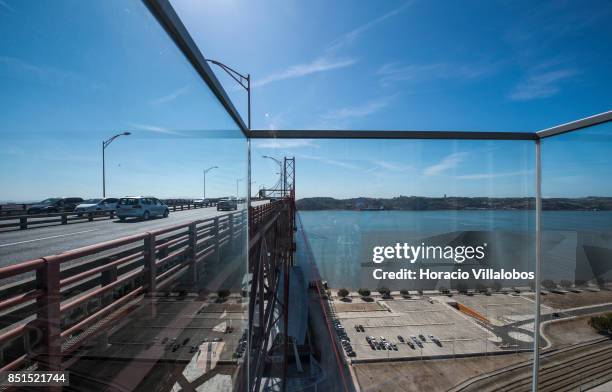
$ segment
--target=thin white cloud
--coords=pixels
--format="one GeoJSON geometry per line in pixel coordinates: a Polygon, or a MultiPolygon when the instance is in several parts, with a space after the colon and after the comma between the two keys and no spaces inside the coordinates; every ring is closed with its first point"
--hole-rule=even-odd
{"type": "Polygon", "coordinates": [[[11,12],[16,12],[16,10],[11,6],[3,0],[0,0],[0,7],[4,8],[11,12]]]}
{"type": "Polygon", "coordinates": [[[465,152],[455,152],[445,157],[438,163],[434,165],[428,167],[424,170],[423,174],[426,176],[431,176],[438,175],[444,172],[454,168],[458,166],[469,154],[465,152]]]}
{"type": "Polygon", "coordinates": [[[347,162],[320,156],[309,154],[295,154],[296,158],[307,160],[312,160],[323,163],[340,167],[347,169],[356,170],[360,170],[362,169],[358,166],[347,162]]]}
{"type": "Polygon", "coordinates": [[[359,118],[371,115],[387,107],[394,96],[386,97],[375,100],[369,101],[363,104],[354,106],[331,110],[320,116],[324,120],[344,120],[352,118],[359,118]]]}
{"type": "Polygon", "coordinates": [[[485,180],[503,177],[524,176],[530,175],[534,172],[530,170],[525,170],[523,171],[508,172],[496,173],[481,173],[464,175],[456,176],[455,179],[466,180],[485,180]]]}
{"type": "Polygon", "coordinates": [[[348,45],[352,43],[360,36],[368,30],[388,19],[399,14],[409,6],[412,2],[406,2],[399,7],[389,12],[366,23],[350,31],[345,34],[337,40],[328,48],[327,52],[334,52],[343,47],[348,45]]]}
{"type": "Polygon", "coordinates": [[[568,69],[551,70],[539,71],[533,72],[520,82],[510,94],[509,99],[517,101],[524,101],[549,97],[558,93],[561,89],[561,84],[568,79],[577,74],[577,70],[566,68],[568,69]]]}
{"type": "Polygon", "coordinates": [[[174,131],[173,131],[166,128],[153,125],[146,124],[130,123],[130,127],[135,128],[133,129],[151,132],[164,134],[179,135],[182,133],[174,131]]]}
{"type": "Polygon", "coordinates": [[[79,74],[69,70],[61,69],[43,65],[34,64],[18,58],[5,56],[0,56],[0,72],[4,70],[15,77],[27,79],[28,82],[37,81],[43,84],[55,87],[77,86],[79,89],[86,85],[93,89],[98,89],[102,87],[99,84],[91,81],[79,74]]]}
{"type": "Polygon", "coordinates": [[[258,148],[271,149],[286,149],[309,148],[319,148],[319,145],[312,140],[288,139],[271,139],[263,141],[258,141],[254,143],[254,146],[258,148]]]}
{"type": "Polygon", "coordinates": [[[381,160],[371,160],[370,162],[374,165],[386,170],[399,172],[406,171],[413,169],[413,167],[408,165],[402,165],[394,162],[390,162],[381,160]]]}
{"type": "Polygon", "coordinates": [[[393,62],[382,65],[377,72],[380,78],[380,85],[386,86],[401,82],[423,82],[442,79],[465,80],[476,79],[490,75],[496,72],[499,67],[499,64],[483,63],[461,64],[440,62],[427,64],[404,64],[393,62]]]}
{"type": "Polygon", "coordinates": [[[411,2],[407,2],[399,7],[344,34],[327,48],[324,55],[310,62],[293,65],[282,71],[275,73],[254,81],[251,87],[261,87],[274,82],[301,77],[347,67],[354,65],[358,60],[354,58],[338,58],[334,55],[337,50],[355,41],[361,35],[368,30],[386,20],[402,12],[411,2]]]}
{"type": "Polygon", "coordinates": [[[356,63],[356,59],[351,59],[353,58],[332,60],[325,57],[321,57],[309,63],[307,63],[294,65],[289,67],[285,70],[254,81],[252,85],[254,87],[260,87],[275,82],[283,80],[296,78],[350,66],[356,63]]]}
{"type": "Polygon", "coordinates": [[[159,105],[170,102],[185,94],[189,91],[189,86],[183,86],[168,94],[151,100],[151,103],[155,105],[159,105]]]}

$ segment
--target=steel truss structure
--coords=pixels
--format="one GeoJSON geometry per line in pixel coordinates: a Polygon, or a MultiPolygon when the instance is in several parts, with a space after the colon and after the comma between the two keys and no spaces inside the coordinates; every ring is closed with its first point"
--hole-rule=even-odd
{"type": "MultiPolygon", "coordinates": [[[[283,353],[283,376],[287,373],[289,345],[288,328],[289,278],[289,271],[294,262],[293,258],[295,247],[293,236],[295,229],[295,205],[293,191],[289,196],[274,204],[272,212],[268,214],[266,218],[258,222],[251,218],[251,224],[249,244],[249,256],[250,294],[248,332],[249,340],[249,356],[247,384],[250,391],[260,391],[265,371],[270,359],[268,355],[275,336],[282,331],[283,353]],[[282,293],[280,291],[281,275],[284,281],[282,293]]],[[[251,217],[256,218],[254,208],[251,217]]],[[[262,206],[257,208],[266,208],[262,206]]]]}

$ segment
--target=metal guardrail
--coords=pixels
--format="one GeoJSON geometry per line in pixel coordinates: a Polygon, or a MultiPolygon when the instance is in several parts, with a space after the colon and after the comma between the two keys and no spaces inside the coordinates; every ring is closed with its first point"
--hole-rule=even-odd
{"type": "Polygon", "coordinates": [[[115,211],[105,211],[103,212],[97,212],[81,213],[69,212],[42,214],[22,215],[12,215],[0,217],[0,222],[6,222],[4,223],[0,223],[0,229],[15,229],[24,230],[42,225],[62,224],[63,225],[70,223],[68,222],[78,223],[74,221],[85,222],[92,221],[98,218],[107,217],[111,219],[115,218],[115,211]]]}
{"type": "MultiPolygon", "coordinates": [[[[0,216],[0,230],[5,229],[15,229],[24,230],[43,225],[64,224],[92,221],[98,218],[108,217],[110,219],[114,219],[116,215],[116,211],[102,211],[86,212],[78,213],[73,211],[71,212],[65,212],[41,214],[22,214],[18,215],[9,214],[4,216],[0,216]]],[[[186,201],[167,203],[170,211],[174,212],[179,211],[210,207],[216,205],[215,200],[205,204],[186,201]]]]}
{"type": "MultiPolygon", "coordinates": [[[[195,203],[193,199],[164,199],[163,202],[175,211],[180,208],[181,210],[186,209],[194,208],[215,206],[219,199],[207,199],[207,203],[195,203]]],[[[28,214],[27,209],[35,204],[29,204],[8,204],[0,205],[0,217],[23,215],[27,215],[31,217],[45,216],[50,214],[28,214]]],[[[61,211],[60,213],[71,213],[75,211],[61,211]]]]}
{"type": "Polygon", "coordinates": [[[0,205],[0,216],[16,215],[25,214],[27,210],[32,204],[3,204],[5,205],[0,205]]]}

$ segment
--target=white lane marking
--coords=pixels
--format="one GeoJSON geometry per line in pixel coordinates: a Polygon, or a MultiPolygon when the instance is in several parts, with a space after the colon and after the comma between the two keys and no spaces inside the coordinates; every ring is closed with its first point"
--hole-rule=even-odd
{"type": "Polygon", "coordinates": [[[91,230],[87,230],[71,233],[41,238],[29,240],[12,243],[4,244],[0,244],[0,247],[3,247],[15,245],[32,242],[44,240],[57,238],[69,236],[79,234],[95,231],[99,230],[97,229],[89,229],[91,230]]]}

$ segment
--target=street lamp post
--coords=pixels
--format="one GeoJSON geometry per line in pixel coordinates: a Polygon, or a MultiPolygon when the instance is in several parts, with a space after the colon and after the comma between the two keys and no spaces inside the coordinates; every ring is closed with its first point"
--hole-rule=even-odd
{"type": "Polygon", "coordinates": [[[251,89],[250,80],[251,82],[250,74],[244,75],[238,72],[232,68],[218,61],[211,59],[205,59],[205,61],[209,62],[218,66],[226,72],[231,77],[242,87],[247,91],[248,118],[248,129],[251,130],[251,89]]]}
{"type": "Polygon", "coordinates": [[[285,188],[283,180],[283,166],[282,162],[275,158],[270,156],[264,155],[261,157],[264,158],[270,159],[274,161],[279,165],[280,184],[281,190],[280,188],[281,197],[285,196],[284,195],[284,188],[285,188]]]}
{"type": "Polygon", "coordinates": [[[213,166],[203,170],[203,203],[207,202],[206,201],[206,173],[214,169],[218,168],[218,166],[213,166]]]}
{"type": "Polygon", "coordinates": [[[239,197],[239,185],[240,181],[241,181],[244,179],[240,178],[236,180],[236,198],[238,201],[239,197]]]}
{"type": "Polygon", "coordinates": [[[124,133],[117,134],[106,140],[102,142],[102,175],[103,195],[104,199],[106,197],[105,174],[105,149],[116,139],[121,136],[127,136],[131,134],[130,132],[122,132],[124,133]]]}

